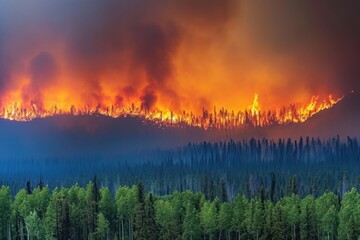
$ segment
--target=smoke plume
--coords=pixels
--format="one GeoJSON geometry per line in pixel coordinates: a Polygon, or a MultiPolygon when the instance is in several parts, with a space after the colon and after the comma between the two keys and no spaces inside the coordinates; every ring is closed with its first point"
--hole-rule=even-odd
{"type": "Polygon", "coordinates": [[[360,71],[358,65],[360,61],[360,18],[358,13],[360,6],[359,1],[305,1],[215,0],[156,0],[152,1],[140,0],[99,1],[91,0],[63,1],[57,0],[28,2],[16,1],[0,1],[0,105],[16,102],[27,105],[33,102],[42,107],[57,105],[66,108],[73,106],[121,105],[136,102],[147,109],[159,107],[177,110],[201,111],[203,107],[211,109],[214,105],[238,109],[249,105],[255,92],[259,93],[260,99],[270,105],[283,105],[293,101],[306,100],[311,96],[332,93],[342,95],[354,89],[360,89],[360,71]]]}

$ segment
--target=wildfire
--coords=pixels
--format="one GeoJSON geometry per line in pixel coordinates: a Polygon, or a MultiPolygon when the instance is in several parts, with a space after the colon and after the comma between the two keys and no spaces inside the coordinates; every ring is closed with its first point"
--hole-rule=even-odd
{"type": "Polygon", "coordinates": [[[18,121],[29,121],[35,118],[43,118],[58,115],[102,115],[115,118],[128,116],[137,117],[147,122],[152,122],[161,126],[172,126],[176,127],[187,126],[200,127],[206,129],[223,129],[236,128],[249,126],[258,127],[280,124],[299,123],[305,121],[315,114],[322,110],[330,108],[343,98],[335,98],[331,95],[326,99],[320,101],[318,96],[313,96],[308,104],[294,104],[275,110],[261,110],[259,102],[259,95],[255,94],[253,102],[248,109],[236,112],[222,108],[217,112],[215,107],[213,113],[203,109],[202,114],[196,114],[192,112],[174,112],[168,109],[160,109],[148,110],[142,107],[141,104],[131,104],[120,107],[99,105],[95,107],[88,107],[78,108],[73,105],[68,108],[59,108],[55,105],[49,109],[45,109],[38,106],[33,102],[28,107],[21,107],[16,103],[4,106],[0,112],[0,118],[18,121]]]}

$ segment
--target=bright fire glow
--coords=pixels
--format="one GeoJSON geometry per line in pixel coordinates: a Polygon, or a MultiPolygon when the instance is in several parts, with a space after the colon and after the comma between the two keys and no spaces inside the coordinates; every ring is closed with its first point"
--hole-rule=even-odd
{"type": "Polygon", "coordinates": [[[113,105],[109,106],[104,105],[78,107],[74,105],[58,107],[56,104],[49,108],[42,107],[37,105],[33,102],[29,105],[23,106],[16,103],[5,105],[0,112],[0,117],[6,119],[20,121],[28,121],[37,118],[41,118],[58,115],[102,115],[116,118],[130,116],[137,117],[145,121],[153,122],[161,126],[176,126],[174,127],[187,126],[200,127],[206,129],[224,129],[251,126],[265,126],[279,124],[299,123],[305,121],[320,111],[330,108],[343,98],[335,98],[331,95],[326,99],[320,101],[318,96],[313,96],[308,104],[293,104],[279,109],[269,110],[265,110],[261,109],[259,101],[259,95],[255,94],[253,102],[248,108],[242,111],[232,111],[222,108],[218,111],[214,108],[213,112],[205,110],[201,113],[196,113],[184,111],[180,112],[174,112],[165,108],[164,109],[158,108],[151,110],[146,109],[139,103],[134,103],[118,107],[113,105]]]}

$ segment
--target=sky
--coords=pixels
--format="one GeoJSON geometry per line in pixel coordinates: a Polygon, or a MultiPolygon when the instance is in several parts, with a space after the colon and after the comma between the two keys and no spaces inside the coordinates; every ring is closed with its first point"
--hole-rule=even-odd
{"type": "Polygon", "coordinates": [[[15,102],[25,107],[35,103],[38,107],[49,108],[55,105],[68,110],[71,105],[80,106],[121,106],[134,102],[148,109],[156,108],[199,112],[202,108],[211,109],[215,106],[231,109],[243,109],[251,104],[254,94],[258,92],[260,103],[266,108],[272,108],[310,99],[312,95],[326,96],[331,93],[338,97],[360,88],[360,26],[360,1],[296,1],[278,0],[274,1],[256,0],[116,0],[108,1],[86,0],[68,1],[60,0],[12,1],[0,0],[0,104],[3,108],[15,102]]]}

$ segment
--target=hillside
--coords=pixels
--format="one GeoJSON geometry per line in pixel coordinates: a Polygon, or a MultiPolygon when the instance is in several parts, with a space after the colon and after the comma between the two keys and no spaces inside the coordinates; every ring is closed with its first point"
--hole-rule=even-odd
{"type": "Polygon", "coordinates": [[[345,136],[360,137],[360,129],[359,125],[360,119],[360,93],[354,93],[347,96],[340,102],[330,109],[320,112],[304,123],[300,124],[291,124],[283,126],[271,126],[264,128],[250,128],[234,130],[205,130],[191,127],[179,128],[161,128],[132,117],[114,118],[102,116],[75,116],[65,115],[33,120],[28,122],[20,122],[5,120],[0,120],[0,145],[1,157],[51,158],[74,157],[113,157],[126,156],[135,152],[148,151],[159,147],[164,148],[184,145],[190,142],[211,141],[228,139],[256,138],[286,138],[290,137],[295,138],[302,136],[309,136],[326,138],[338,135],[345,136]]]}

